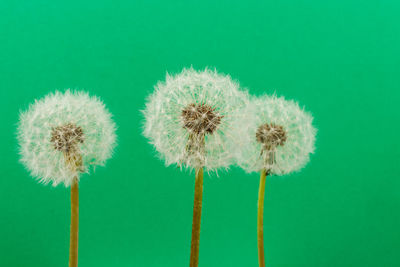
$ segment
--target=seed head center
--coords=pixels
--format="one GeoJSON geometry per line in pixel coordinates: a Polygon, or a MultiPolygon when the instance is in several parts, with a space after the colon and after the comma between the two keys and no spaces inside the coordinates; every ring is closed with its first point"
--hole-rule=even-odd
{"type": "Polygon", "coordinates": [[[190,131],[192,133],[196,135],[200,135],[211,134],[215,131],[220,124],[223,116],[218,114],[215,108],[203,103],[201,104],[189,104],[183,109],[181,114],[183,122],[183,127],[190,131]]]}
{"type": "Polygon", "coordinates": [[[61,151],[67,154],[74,153],[77,149],[77,145],[84,142],[84,136],[82,128],[72,123],[68,123],[63,125],[52,128],[51,142],[56,150],[61,151]]]}
{"type": "Polygon", "coordinates": [[[265,150],[269,151],[273,150],[278,146],[283,146],[287,138],[286,132],[282,126],[274,124],[275,123],[268,124],[270,123],[268,123],[261,125],[257,130],[256,135],[256,139],[259,143],[263,144],[265,150]]]}

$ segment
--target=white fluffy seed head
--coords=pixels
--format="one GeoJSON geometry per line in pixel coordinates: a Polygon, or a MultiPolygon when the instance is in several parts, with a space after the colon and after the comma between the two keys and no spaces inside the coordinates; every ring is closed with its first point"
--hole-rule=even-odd
{"type": "Polygon", "coordinates": [[[115,145],[116,137],[115,132],[116,128],[111,115],[100,100],[96,97],[92,97],[84,92],[66,90],[64,93],[57,91],[46,96],[30,105],[27,111],[21,112],[18,130],[19,149],[21,158],[20,160],[35,178],[46,184],[52,181],[53,187],[61,183],[69,187],[74,177],[79,177],[83,173],[89,172],[90,166],[103,165],[107,159],[111,157],[115,145]]]}
{"type": "Polygon", "coordinates": [[[286,100],[282,97],[279,97],[275,96],[264,96],[257,98],[252,98],[247,104],[244,109],[238,112],[248,114],[244,117],[237,117],[240,119],[235,123],[236,127],[233,132],[235,136],[236,144],[233,148],[237,164],[248,172],[257,172],[263,169],[269,170],[271,174],[282,175],[297,171],[304,167],[309,160],[309,155],[314,152],[314,147],[316,131],[312,124],[313,118],[310,113],[299,107],[298,103],[290,100],[286,100]]]}
{"type": "Polygon", "coordinates": [[[239,90],[239,85],[228,76],[220,74],[210,69],[199,71],[189,68],[174,76],[166,75],[166,82],[159,82],[155,87],[154,93],[149,96],[143,113],[145,118],[143,134],[149,139],[167,165],[175,164],[192,169],[204,167],[209,171],[227,167],[233,163],[233,156],[230,152],[229,146],[233,143],[231,131],[236,120],[234,111],[242,107],[247,99],[247,93],[239,90]]]}

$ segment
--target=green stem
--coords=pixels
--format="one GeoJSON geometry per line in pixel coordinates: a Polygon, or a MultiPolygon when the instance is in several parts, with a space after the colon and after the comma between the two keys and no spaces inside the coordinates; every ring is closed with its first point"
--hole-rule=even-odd
{"type": "Polygon", "coordinates": [[[268,173],[265,169],[261,171],[259,188],[258,201],[258,210],[257,231],[258,248],[259,266],[261,267],[265,267],[264,247],[263,234],[263,215],[264,205],[265,187],[266,177],[268,173]]]}
{"type": "Polygon", "coordinates": [[[197,267],[199,260],[199,249],[200,235],[201,213],[202,205],[203,183],[203,167],[196,170],[194,197],[193,213],[192,232],[191,248],[190,263],[190,267],[197,267]]]}
{"type": "Polygon", "coordinates": [[[71,186],[71,215],[70,236],[70,240],[69,263],[69,267],[77,267],[78,265],[78,239],[79,217],[79,191],[77,178],[74,178],[74,179],[71,186]]]}

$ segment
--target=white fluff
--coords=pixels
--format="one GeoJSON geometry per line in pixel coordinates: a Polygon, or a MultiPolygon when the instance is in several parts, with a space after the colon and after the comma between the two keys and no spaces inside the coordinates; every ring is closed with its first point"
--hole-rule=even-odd
{"type": "Polygon", "coordinates": [[[144,130],[144,134],[154,146],[167,166],[173,164],[186,167],[192,169],[204,167],[208,170],[215,170],[219,168],[226,168],[233,163],[233,156],[230,152],[230,147],[233,143],[231,131],[233,127],[233,123],[237,120],[238,113],[233,112],[242,107],[247,97],[246,93],[239,90],[239,85],[228,76],[219,74],[214,70],[205,69],[204,71],[197,71],[192,68],[189,68],[174,76],[166,75],[166,81],[157,83],[154,93],[149,96],[143,113],[145,118],[144,130]],[[182,118],[182,110],[189,105],[193,104],[199,104],[203,103],[215,108],[216,112],[223,117],[215,132],[205,135],[205,153],[193,155],[186,153],[189,135],[189,131],[184,128],[182,118]]]}
{"type": "Polygon", "coordinates": [[[255,97],[250,100],[244,109],[238,112],[246,114],[246,117],[240,117],[235,123],[235,128],[233,132],[235,136],[236,145],[232,147],[236,159],[236,163],[247,172],[257,172],[263,169],[270,169],[270,173],[278,175],[287,174],[299,170],[305,166],[309,160],[309,155],[314,152],[314,147],[316,131],[312,124],[313,118],[310,113],[299,107],[297,102],[290,100],[286,100],[282,97],[272,96],[265,96],[257,98],[255,97]],[[261,155],[262,145],[256,139],[257,128],[266,123],[272,123],[283,126],[286,132],[287,139],[284,145],[276,147],[275,162],[272,167],[267,164],[261,155]]]}
{"type": "Polygon", "coordinates": [[[54,93],[49,94],[43,98],[34,102],[27,111],[21,112],[18,130],[18,136],[21,161],[31,173],[35,177],[45,184],[52,182],[53,186],[63,183],[69,187],[74,177],[79,177],[82,172],[89,172],[90,166],[103,165],[107,159],[111,157],[116,141],[115,126],[111,115],[105,107],[101,100],[96,97],[90,97],[86,92],[72,92],[68,90],[63,93],[58,91],[54,93]],[[83,129],[84,141],[78,145],[80,154],[82,158],[82,169],[79,171],[73,171],[67,165],[62,151],[55,150],[54,145],[51,141],[52,129],[59,126],[72,122],[83,129]]]}

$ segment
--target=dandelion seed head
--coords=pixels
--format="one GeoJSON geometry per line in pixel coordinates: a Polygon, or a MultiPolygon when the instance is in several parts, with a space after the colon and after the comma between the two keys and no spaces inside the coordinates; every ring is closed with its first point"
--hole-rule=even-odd
{"type": "Polygon", "coordinates": [[[18,138],[21,161],[34,177],[38,178],[41,183],[51,183],[55,186],[62,183],[66,186],[70,186],[74,177],[80,178],[81,173],[89,173],[91,166],[104,165],[105,161],[111,157],[115,144],[115,125],[109,112],[98,98],[89,96],[86,92],[79,91],[73,92],[68,89],[64,92],[56,91],[35,102],[25,111],[21,113],[18,128],[18,138]]]}
{"type": "Polygon", "coordinates": [[[290,100],[286,100],[282,97],[279,97],[275,96],[263,96],[258,98],[254,97],[247,103],[244,109],[237,112],[248,114],[244,117],[240,117],[235,125],[241,125],[233,131],[235,136],[236,146],[234,146],[234,152],[237,164],[248,172],[258,171],[265,169],[273,174],[280,175],[287,174],[299,170],[305,166],[309,160],[310,154],[314,152],[314,147],[316,131],[312,124],[313,119],[310,113],[299,107],[298,103],[290,100]]]}
{"type": "Polygon", "coordinates": [[[189,68],[176,75],[167,74],[165,82],[159,82],[155,87],[154,93],[149,96],[143,113],[145,118],[143,134],[148,138],[167,165],[175,164],[192,169],[193,168],[205,167],[208,171],[220,168],[226,168],[234,161],[229,149],[232,142],[231,130],[235,119],[236,109],[242,107],[248,93],[239,90],[239,85],[228,76],[218,73],[214,70],[207,69],[200,71],[189,68]]]}

